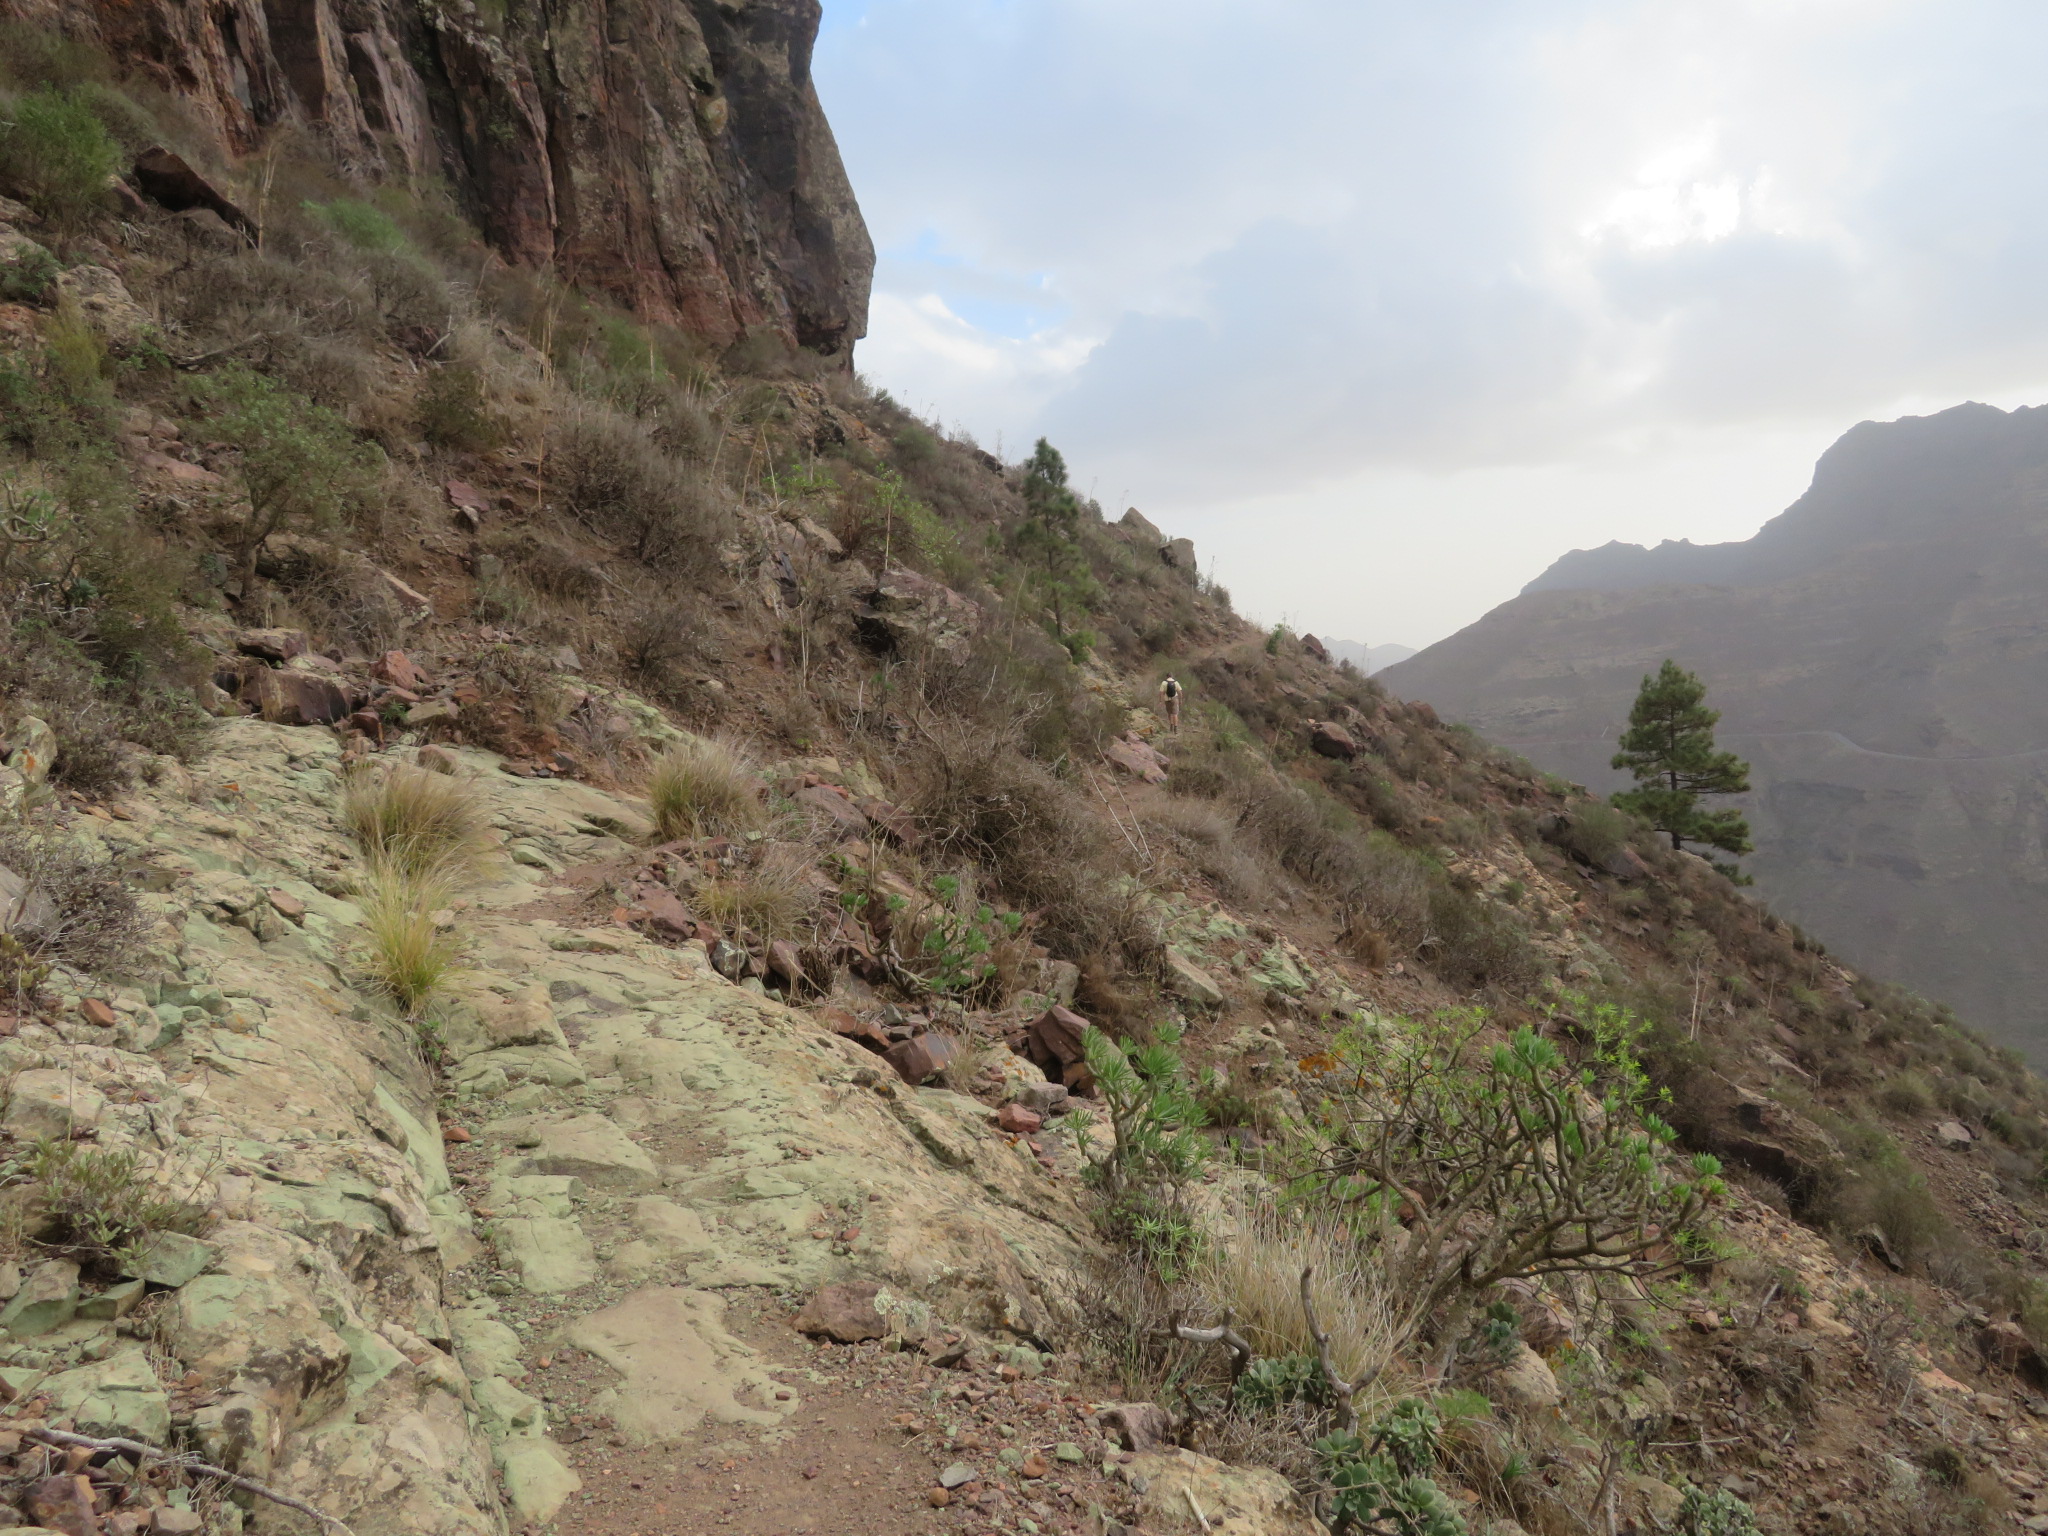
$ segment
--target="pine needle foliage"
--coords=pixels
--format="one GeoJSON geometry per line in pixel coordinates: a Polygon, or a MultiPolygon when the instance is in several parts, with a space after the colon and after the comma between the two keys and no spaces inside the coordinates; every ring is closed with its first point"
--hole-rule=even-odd
{"type": "Polygon", "coordinates": [[[1702,809],[1701,796],[1743,794],[1749,790],[1748,767],[1735,753],[1716,750],[1713,729],[1721,716],[1705,706],[1706,687],[1699,677],[1666,658],[1656,676],[1645,676],[1611,766],[1631,773],[1639,787],[1612,796],[1615,806],[1638,815],[1669,838],[1674,851],[1691,841],[1735,856],[1751,851],[1748,824],[1737,811],[1702,809]]]}

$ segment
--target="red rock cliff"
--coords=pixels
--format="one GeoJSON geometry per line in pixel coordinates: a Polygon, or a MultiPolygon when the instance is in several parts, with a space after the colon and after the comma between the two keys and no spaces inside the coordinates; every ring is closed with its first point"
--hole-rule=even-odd
{"type": "Polygon", "coordinates": [[[278,124],[312,123],[330,136],[343,163],[368,175],[394,169],[444,175],[507,258],[532,265],[554,262],[565,275],[723,344],[765,327],[822,353],[844,354],[864,331],[874,252],[808,72],[820,11],[818,0],[450,0],[0,0],[0,13],[91,35],[119,59],[194,103],[235,151],[251,150],[278,124]]]}

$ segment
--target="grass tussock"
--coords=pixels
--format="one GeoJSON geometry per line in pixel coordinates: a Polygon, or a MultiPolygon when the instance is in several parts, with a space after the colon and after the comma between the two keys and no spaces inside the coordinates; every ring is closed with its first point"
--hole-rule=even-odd
{"type": "Polygon", "coordinates": [[[438,879],[412,877],[388,868],[375,873],[360,898],[367,944],[363,963],[371,980],[411,1015],[417,1015],[459,965],[459,953],[455,938],[436,927],[435,913],[445,907],[451,895],[445,883],[438,879]]]}
{"type": "Polygon", "coordinates": [[[748,759],[730,745],[694,737],[676,745],[657,760],[649,776],[648,795],[652,820],[659,840],[739,835],[762,825],[761,781],[748,759]]]}
{"type": "Polygon", "coordinates": [[[446,887],[475,870],[486,847],[485,825],[475,791],[465,780],[410,766],[395,766],[381,773],[358,772],[343,789],[342,818],[378,883],[446,887]]]}
{"type": "Polygon", "coordinates": [[[1260,1357],[1315,1354],[1317,1349],[1300,1302],[1303,1268],[1313,1267],[1311,1286],[1319,1321],[1329,1336],[1333,1361],[1353,1381],[1370,1372],[1384,1372],[1394,1359],[1398,1341],[1379,1272],[1363,1263],[1354,1246],[1339,1232],[1290,1219],[1272,1208],[1232,1208],[1219,1216],[1194,1271],[1193,1284],[1215,1313],[1232,1309],[1239,1329],[1260,1357]]]}
{"type": "Polygon", "coordinates": [[[703,883],[695,893],[695,905],[704,916],[728,931],[746,929],[766,940],[797,939],[807,936],[817,896],[809,854],[797,848],[779,846],[768,849],[754,865],[703,883]]]}

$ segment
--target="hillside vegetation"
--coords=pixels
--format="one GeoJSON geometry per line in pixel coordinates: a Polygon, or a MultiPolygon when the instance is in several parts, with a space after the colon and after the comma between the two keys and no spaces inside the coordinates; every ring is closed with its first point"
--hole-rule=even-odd
{"type": "MultiPolygon", "coordinates": [[[[1849,969],[1697,857],[1289,634],[1250,627],[1179,542],[1076,496],[1052,444],[1015,466],[920,419],[840,366],[759,336],[719,352],[496,257],[432,183],[354,180],[307,135],[237,163],[90,52],[13,30],[0,65],[0,735],[9,751],[0,862],[22,890],[0,947],[13,1048],[99,1041],[89,1004],[121,987],[157,1004],[191,960],[150,895],[220,870],[95,863],[77,849],[250,743],[251,718],[318,738],[333,758],[332,861],[306,878],[354,911],[356,959],[337,968],[392,1046],[380,1069],[430,1086],[420,1113],[488,1125],[569,1110],[577,1083],[461,1071],[493,1004],[463,991],[464,968],[503,967],[510,911],[572,931],[558,953],[649,943],[870,1053],[859,1092],[966,1106],[1049,1189],[1080,1193],[1096,1234],[1081,1303],[1024,1320],[952,1317],[995,1383],[1023,1338],[1086,1397],[1158,1403],[1170,1438],[1227,1464],[1274,1467],[1337,1530],[1962,1532],[2047,1528],[2048,1091],[1943,1007],[1849,969]],[[173,213],[107,178],[164,143],[249,215],[249,233],[200,207],[173,213]],[[521,830],[500,782],[579,784],[575,860],[521,830]],[[1166,731],[1155,686],[1170,671],[1190,688],[1182,730],[1166,731]],[[529,910],[503,896],[507,869],[544,879],[529,910]]],[[[145,1238],[209,1230],[198,1195],[113,1220],[71,1166],[90,1139],[10,1110],[7,1244],[24,1264],[66,1253],[91,1297],[137,1272],[145,1238]]],[[[1043,1463],[917,1515],[974,1529],[1080,1529],[1090,1499],[1019,1490],[1043,1463]]],[[[508,1232],[484,1258],[443,1249],[448,1304],[522,1273],[508,1232]]],[[[252,889],[233,920],[258,958],[305,919],[252,889]]],[[[1109,1444],[1111,1509],[1163,1532],[1187,1513],[1150,1507],[1109,1444]]],[[[908,1285],[831,1221],[837,1275],[908,1285]]],[[[218,815],[300,836],[242,794],[240,775],[217,792],[218,815]]],[[[7,1490],[25,1500],[50,1470],[29,1445],[7,1490]]],[[[204,1404],[170,1431],[219,1453],[204,1404]]],[[[122,1046],[185,1069],[176,1035],[122,1046]]]]}

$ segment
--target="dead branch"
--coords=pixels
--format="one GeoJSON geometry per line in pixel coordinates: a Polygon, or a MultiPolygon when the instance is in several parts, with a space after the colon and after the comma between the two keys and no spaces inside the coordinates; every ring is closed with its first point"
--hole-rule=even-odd
{"type": "Polygon", "coordinates": [[[196,1460],[190,1456],[127,1438],[99,1438],[43,1427],[24,1428],[23,1438],[52,1446],[81,1448],[96,1452],[111,1452],[140,1461],[156,1461],[201,1477],[215,1479],[308,1516],[323,1528],[340,1536],[354,1536],[347,1523],[323,1512],[306,1502],[236,1473],[196,1460]]]}
{"type": "Polygon", "coordinates": [[[1358,1422],[1354,1399],[1373,1384],[1385,1368],[1386,1360],[1370,1366],[1354,1381],[1349,1381],[1337,1370],[1331,1350],[1328,1333],[1321,1327],[1313,1305],[1311,1283],[1314,1265],[1303,1268],[1300,1284],[1301,1301],[1306,1324],[1316,1345],[1320,1367],[1336,1401],[1339,1431],[1354,1431],[1358,1422]]]}
{"type": "Polygon", "coordinates": [[[1175,1336],[1184,1341],[1203,1344],[1222,1343],[1233,1353],[1232,1377],[1233,1389],[1251,1362],[1253,1354],[1252,1346],[1234,1329],[1234,1310],[1225,1308],[1221,1323],[1214,1328],[1198,1329],[1175,1323],[1172,1330],[1175,1336]]]}

